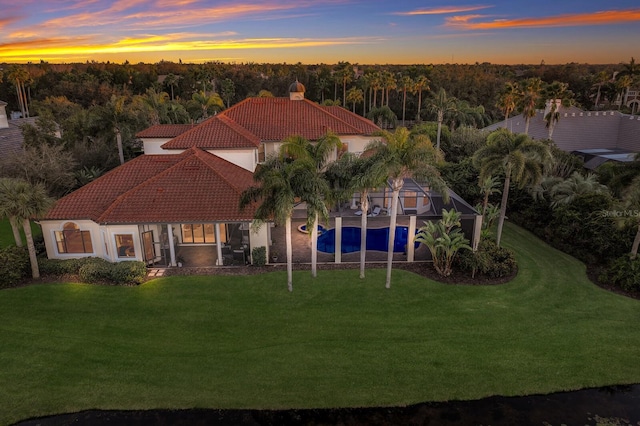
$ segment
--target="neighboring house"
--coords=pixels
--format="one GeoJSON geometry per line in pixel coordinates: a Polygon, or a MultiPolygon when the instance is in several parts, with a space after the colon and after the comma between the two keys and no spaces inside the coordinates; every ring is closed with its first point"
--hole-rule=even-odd
{"type": "MultiPolygon", "coordinates": [[[[380,129],[371,122],[340,107],[324,107],[304,99],[304,87],[296,82],[290,86],[290,98],[249,98],[197,125],[156,125],[137,134],[143,142],[145,154],[120,166],[58,201],[52,210],[41,221],[48,257],[61,259],[94,256],[112,261],[138,260],[153,264],[174,266],[183,259],[188,265],[215,266],[247,260],[253,248],[264,246],[269,250],[282,228],[269,224],[257,230],[252,226],[256,205],[239,210],[239,195],[253,183],[253,171],[268,155],[277,153],[282,140],[291,135],[300,135],[312,141],[331,131],[337,134],[349,152],[360,153],[380,129]]],[[[451,205],[443,206],[440,195],[430,192],[428,188],[409,179],[400,201],[401,213],[410,225],[409,236],[415,233],[417,219],[425,220],[439,216],[443,207],[455,208],[463,213],[464,228],[470,236],[479,237],[480,217],[474,209],[453,193],[451,205]]],[[[388,223],[380,214],[388,205],[392,192],[386,188],[370,197],[379,207],[372,215],[371,221],[379,220],[388,223]]],[[[332,224],[338,229],[343,215],[359,220],[356,213],[358,208],[355,198],[352,205],[343,206],[332,214],[332,224]]],[[[306,213],[302,204],[296,208],[294,218],[300,222],[306,213]]],[[[340,255],[336,254],[332,261],[340,262],[340,255]]]]}
{"type": "MultiPolygon", "coordinates": [[[[640,116],[623,114],[617,111],[584,111],[575,107],[559,107],[560,117],[553,130],[552,139],[558,148],[568,152],[574,152],[584,158],[588,162],[592,156],[601,156],[602,161],[592,161],[593,168],[605,161],[632,161],[635,153],[640,152],[640,116]]],[[[531,120],[528,134],[534,139],[548,139],[548,129],[544,120],[545,110],[539,110],[531,120]]],[[[509,118],[506,128],[515,133],[524,133],[525,125],[525,120],[522,114],[509,118]]],[[[491,131],[505,127],[505,120],[484,128],[491,131]]]]}
{"type": "Polygon", "coordinates": [[[22,149],[23,143],[23,136],[21,126],[25,124],[35,124],[36,117],[26,118],[9,119],[6,112],[7,103],[0,100],[0,156],[3,158],[16,152],[22,149]]]}

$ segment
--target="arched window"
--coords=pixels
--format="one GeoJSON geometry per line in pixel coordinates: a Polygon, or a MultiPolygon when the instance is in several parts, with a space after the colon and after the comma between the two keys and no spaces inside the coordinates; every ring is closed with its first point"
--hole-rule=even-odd
{"type": "Polygon", "coordinates": [[[86,230],[83,231],[79,229],[78,225],[72,222],[68,222],[63,225],[63,231],[54,231],[57,248],[59,253],[93,253],[93,249],[90,231],[86,230]]]}

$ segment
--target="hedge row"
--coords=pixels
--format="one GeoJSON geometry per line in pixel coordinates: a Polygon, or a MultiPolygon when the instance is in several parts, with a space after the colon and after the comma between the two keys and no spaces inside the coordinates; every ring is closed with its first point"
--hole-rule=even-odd
{"type": "Polygon", "coordinates": [[[146,267],[143,262],[133,261],[129,261],[112,263],[103,259],[94,257],[88,257],[86,258],[62,260],[54,259],[39,259],[40,271],[42,275],[51,275],[55,276],[70,275],[77,275],[83,281],[89,283],[109,283],[118,285],[123,284],[139,284],[143,282],[147,275],[146,267]]]}

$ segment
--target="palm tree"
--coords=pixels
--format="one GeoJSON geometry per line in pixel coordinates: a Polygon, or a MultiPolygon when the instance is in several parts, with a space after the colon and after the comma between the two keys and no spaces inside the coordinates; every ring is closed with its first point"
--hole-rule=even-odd
{"type": "Polygon", "coordinates": [[[405,178],[415,178],[422,181],[427,180],[430,188],[441,193],[445,202],[449,202],[448,189],[436,166],[442,159],[441,152],[434,148],[429,138],[424,135],[413,135],[405,127],[400,127],[393,133],[384,130],[378,134],[382,139],[374,141],[367,147],[373,151],[373,160],[383,167],[390,181],[392,193],[387,264],[386,288],[390,288],[395,238],[399,194],[403,187],[405,178]]]}
{"type": "Polygon", "coordinates": [[[487,211],[488,203],[490,195],[497,193],[500,193],[499,185],[499,181],[497,177],[491,176],[489,175],[479,181],[478,187],[479,186],[483,195],[482,211],[482,215],[485,216],[487,211]]]}
{"type": "Polygon", "coordinates": [[[546,126],[549,130],[548,139],[552,139],[553,130],[560,118],[559,107],[566,102],[571,97],[572,92],[568,90],[568,84],[556,81],[555,81],[544,89],[544,94],[546,95],[546,99],[550,102],[550,108],[544,118],[546,122],[546,126]]]}
{"type": "Polygon", "coordinates": [[[404,128],[405,124],[406,101],[407,91],[413,91],[415,84],[411,77],[407,76],[402,76],[400,83],[402,90],[403,94],[402,115],[402,125],[404,128]]]}
{"type": "Polygon", "coordinates": [[[386,129],[395,127],[397,121],[397,117],[389,107],[385,106],[375,107],[369,111],[367,117],[381,128],[386,129]]]}
{"type": "Polygon", "coordinates": [[[3,214],[9,217],[11,221],[18,223],[22,222],[23,230],[26,238],[33,278],[38,279],[40,275],[32,233],[30,220],[44,215],[54,203],[54,200],[48,197],[44,185],[40,184],[33,185],[23,180],[17,179],[2,179],[0,185],[0,202],[3,214]]]}
{"type": "Polygon", "coordinates": [[[285,225],[285,236],[287,264],[287,284],[289,292],[293,291],[292,280],[292,248],[291,221],[295,199],[295,194],[292,185],[292,179],[296,172],[297,165],[278,156],[271,156],[257,168],[254,174],[254,181],[260,185],[250,187],[241,194],[240,207],[242,209],[255,202],[261,201],[256,210],[255,217],[258,226],[269,220],[274,220],[276,224],[285,225]]]}
{"type": "Polygon", "coordinates": [[[343,91],[343,95],[342,99],[343,101],[343,105],[346,105],[346,85],[352,81],[354,72],[352,65],[348,62],[340,62],[337,64],[336,77],[336,81],[340,81],[342,85],[343,91]]]}
{"type": "Polygon", "coordinates": [[[426,76],[421,75],[416,78],[414,89],[418,92],[418,102],[416,120],[420,122],[420,114],[422,103],[422,92],[425,90],[430,90],[429,86],[430,80],[426,76]]]}
{"type": "Polygon", "coordinates": [[[351,153],[345,153],[339,159],[328,166],[325,175],[328,181],[332,182],[331,191],[335,196],[335,201],[342,202],[350,200],[356,192],[360,194],[361,223],[360,271],[360,277],[362,280],[365,276],[366,248],[367,212],[369,209],[369,194],[372,189],[381,187],[385,184],[387,179],[386,170],[381,162],[375,161],[373,157],[367,155],[358,157],[351,153]]]}
{"type": "Polygon", "coordinates": [[[364,99],[363,94],[363,90],[359,88],[355,87],[351,87],[347,92],[345,100],[345,106],[347,102],[352,104],[352,112],[355,113],[355,107],[357,103],[361,103],[364,99]]]}
{"type": "Polygon", "coordinates": [[[382,85],[384,89],[385,97],[385,104],[388,108],[389,104],[389,96],[390,90],[395,90],[397,87],[397,82],[395,76],[389,71],[385,70],[382,74],[382,85]]]}
{"type": "Polygon", "coordinates": [[[145,108],[149,114],[149,121],[151,125],[157,125],[168,119],[167,114],[167,103],[169,96],[166,92],[158,92],[153,88],[149,88],[144,95],[140,97],[145,108]]]}
{"type": "Polygon", "coordinates": [[[507,82],[503,90],[498,99],[497,105],[501,110],[505,117],[505,128],[508,128],[508,120],[511,113],[515,109],[518,98],[518,94],[520,90],[517,84],[507,82]]]}
{"type": "Polygon", "coordinates": [[[616,91],[620,98],[620,102],[618,105],[618,109],[620,110],[622,105],[626,105],[627,95],[629,88],[633,83],[633,79],[631,75],[627,74],[618,77],[615,83],[616,91]]]}
{"type": "Polygon", "coordinates": [[[511,180],[523,187],[527,184],[535,184],[542,178],[542,169],[544,162],[550,158],[549,148],[541,142],[532,140],[525,134],[514,134],[506,129],[500,129],[489,135],[486,145],[480,148],[473,156],[473,163],[480,171],[480,179],[484,180],[489,176],[502,174],[505,178],[502,195],[501,207],[496,240],[499,247],[504,223],[511,180]]]}
{"type": "Polygon", "coordinates": [[[28,71],[22,67],[18,65],[12,65],[9,69],[7,76],[9,80],[13,82],[16,88],[18,103],[21,109],[23,119],[24,118],[29,117],[29,113],[28,102],[27,96],[25,88],[25,84],[30,78],[28,71]]]}
{"type": "Polygon", "coordinates": [[[536,108],[540,100],[542,88],[542,80],[536,77],[528,79],[521,84],[521,92],[519,98],[519,102],[522,113],[525,119],[525,129],[524,133],[528,134],[529,127],[531,119],[536,115],[536,108]]]}
{"type": "Polygon", "coordinates": [[[601,92],[602,86],[608,82],[610,80],[609,75],[607,71],[601,71],[595,76],[594,81],[594,86],[597,87],[597,93],[595,101],[595,109],[597,110],[599,106],[600,96],[601,98],[601,92]]]}
{"type": "MultiPolygon", "coordinates": [[[[18,248],[23,246],[22,240],[19,229],[20,224],[16,217],[12,215],[13,213],[8,202],[1,200],[0,205],[0,218],[4,219],[5,217],[9,221],[12,231],[14,237],[15,243],[18,248]]],[[[3,194],[8,194],[14,191],[12,186],[15,182],[15,179],[7,178],[0,178],[0,200],[3,194]]]]}
{"type": "Polygon", "coordinates": [[[331,157],[342,144],[339,138],[334,133],[328,133],[314,143],[300,136],[293,136],[286,138],[280,148],[281,156],[293,159],[297,166],[291,182],[295,195],[307,205],[307,228],[311,237],[311,266],[312,278],[317,276],[317,250],[318,224],[319,218],[326,222],[329,214],[325,202],[329,197],[329,190],[328,183],[324,178],[323,173],[331,157]]]}
{"type": "Polygon", "coordinates": [[[192,97],[192,101],[194,104],[199,106],[201,113],[200,118],[204,119],[208,118],[211,112],[216,112],[220,111],[224,109],[224,103],[221,97],[216,93],[208,95],[204,92],[200,91],[193,94],[192,97]]]}
{"type": "MultiPolygon", "coordinates": [[[[375,73],[371,74],[371,87],[373,91],[373,103],[371,108],[369,109],[377,108],[377,92],[378,90],[382,90],[382,76],[380,72],[376,71],[375,73]]],[[[382,105],[382,94],[381,96],[381,107],[382,105]]]]}
{"type": "Polygon", "coordinates": [[[235,89],[235,85],[232,79],[227,78],[222,81],[220,85],[222,97],[224,97],[226,104],[226,108],[229,108],[232,100],[235,95],[236,90],[235,89]]]}
{"type": "Polygon", "coordinates": [[[446,114],[449,114],[456,110],[456,99],[453,97],[448,97],[444,89],[440,88],[436,95],[429,101],[428,108],[430,113],[436,114],[438,126],[437,131],[437,136],[436,149],[440,150],[440,140],[442,123],[446,114]]]}
{"type": "Polygon", "coordinates": [[[578,196],[593,193],[604,193],[608,192],[608,188],[606,186],[599,183],[596,175],[592,173],[587,173],[585,177],[580,173],[576,171],[568,178],[552,186],[549,191],[552,200],[551,203],[551,207],[554,208],[562,204],[569,204],[575,200],[578,196]]]}
{"type": "Polygon", "coordinates": [[[174,88],[177,84],[179,77],[173,74],[174,73],[169,73],[166,77],[164,81],[165,84],[170,87],[171,93],[171,98],[172,102],[175,99],[174,94],[174,88]]]}

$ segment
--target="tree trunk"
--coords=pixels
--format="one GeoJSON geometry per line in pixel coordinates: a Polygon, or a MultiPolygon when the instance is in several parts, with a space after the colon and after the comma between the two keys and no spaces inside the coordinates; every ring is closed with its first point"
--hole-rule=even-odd
{"type": "Polygon", "coordinates": [[[506,209],[509,192],[510,178],[510,173],[511,171],[509,167],[506,172],[505,180],[502,197],[498,225],[496,237],[496,243],[498,247],[500,246],[502,230],[506,214],[506,209]]]}
{"type": "Polygon", "coordinates": [[[22,239],[19,230],[19,223],[13,218],[9,218],[9,220],[12,230],[15,242],[17,247],[23,247],[22,239]]]}
{"type": "Polygon", "coordinates": [[[289,292],[293,292],[292,281],[292,246],[291,223],[291,216],[288,216],[285,223],[285,238],[286,246],[287,268],[287,284],[289,292]]]}
{"type": "Polygon", "coordinates": [[[402,126],[405,127],[405,121],[406,103],[406,90],[404,90],[403,93],[403,100],[402,119],[402,126]]]}
{"type": "Polygon", "coordinates": [[[420,115],[421,107],[421,98],[422,90],[419,90],[418,103],[418,109],[416,119],[418,122],[421,121],[420,115]]]}
{"type": "Polygon", "coordinates": [[[314,215],[313,226],[310,233],[311,237],[311,274],[314,279],[317,275],[317,251],[318,229],[318,215],[317,213],[314,215]]]}
{"type": "Polygon", "coordinates": [[[36,279],[40,278],[39,268],[32,234],[29,219],[24,219],[23,224],[23,229],[26,237],[27,245],[30,259],[32,274],[32,278],[36,279]]]}
{"type": "Polygon", "coordinates": [[[119,156],[121,166],[123,163],[124,165],[124,157],[122,139],[121,134],[118,128],[115,129],[117,145],[119,156]]]}
{"type": "Polygon", "coordinates": [[[489,192],[487,191],[484,196],[483,203],[482,216],[484,217],[486,214],[486,212],[488,204],[489,192]]]}
{"type": "Polygon", "coordinates": [[[368,200],[368,191],[361,191],[361,209],[362,213],[361,218],[361,235],[360,258],[360,279],[365,279],[366,244],[367,218],[367,213],[369,205],[368,200]]]}
{"type": "Polygon", "coordinates": [[[391,284],[391,277],[395,240],[395,235],[397,216],[397,209],[399,197],[399,193],[403,184],[402,178],[398,179],[394,179],[393,184],[392,202],[389,232],[389,238],[387,262],[386,289],[390,288],[391,284]]]}
{"type": "Polygon", "coordinates": [[[640,221],[638,225],[638,230],[635,237],[632,247],[631,254],[631,259],[635,259],[637,256],[638,251],[640,244],[640,221]]]}
{"type": "Polygon", "coordinates": [[[440,149],[441,129],[443,118],[443,114],[440,112],[438,112],[438,116],[437,135],[437,140],[436,149],[438,150],[440,149]]]}
{"type": "Polygon", "coordinates": [[[26,118],[26,115],[22,97],[20,89],[19,80],[16,80],[16,92],[20,109],[21,109],[22,114],[22,118],[26,118]]]}
{"type": "Polygon", "coordinates": [[[525,119],[525,125],[524,134],[527,135],[528,135],[529,126],[531,119],[531,117],[527,116],[525,119]]]}

